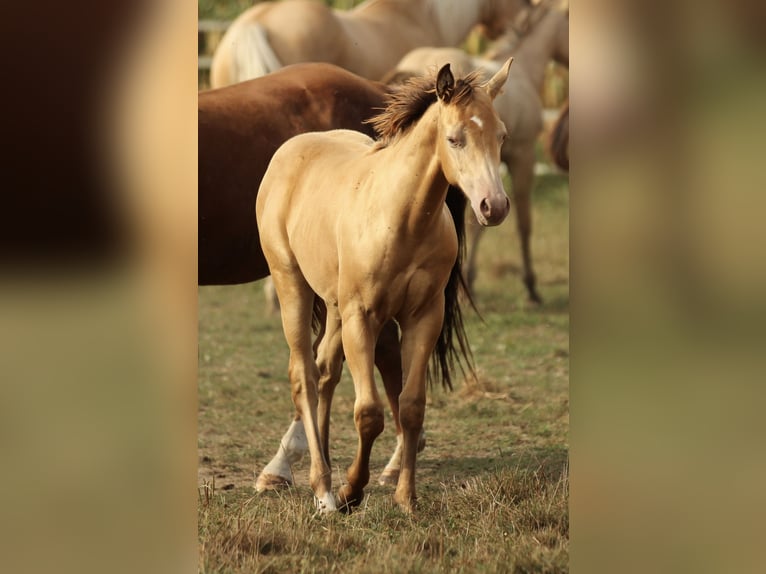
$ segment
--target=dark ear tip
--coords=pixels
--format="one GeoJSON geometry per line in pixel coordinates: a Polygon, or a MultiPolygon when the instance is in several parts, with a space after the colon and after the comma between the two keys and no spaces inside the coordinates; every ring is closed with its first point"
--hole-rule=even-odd
{"type": "Polygon", "coordinates": [[[447,63],[438,72],[436,83],[436,93],[439,98],[446,102],[450,100],[453,88],[454,88],[454,78],[451,72],[449,63],[447,63]]]}

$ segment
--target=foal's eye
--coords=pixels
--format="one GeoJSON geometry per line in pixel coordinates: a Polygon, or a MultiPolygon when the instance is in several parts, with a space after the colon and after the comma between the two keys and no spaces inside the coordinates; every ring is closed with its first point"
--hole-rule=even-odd
{"type": "Polygon", "coordinates": [[[463,147],[463,142],[461,138],[452,136],[448,136],[447,139],[448,142],[451,148],[459,148],[463,147]]]}

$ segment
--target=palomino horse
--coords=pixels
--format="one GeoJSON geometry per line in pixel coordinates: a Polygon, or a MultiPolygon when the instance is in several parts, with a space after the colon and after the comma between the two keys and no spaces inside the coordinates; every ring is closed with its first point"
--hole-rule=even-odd
{"type": "Polygon", "coordinates": [[[256,202],[256,215],[263,248],[281,304],[283,328],[290,351],[289,372],[294,403],[304,422],[311,457],[310,480],[320,513],[337,510],[332,492],[328,437],[330,404],[344,354],[353,378],[355,390],[354,420],[359,437],[357,454],[347,473],[348,483],[340,488],[337,500],[343,510],[360,504],[369,476],[369,459],[374,440],[383,430],[384,418],[373,375],[374,348],[382,327],[393,318],[400,326],[404,384],[399,399],[399,416],[403,431],[401,469],[394,498],[405,511],[412,511],[415,501],[415,468],[417,445],[424,419],[427,365],[442,332],[445,315],[445,292],[459,252],[454,222],[444,204],[449,184],[461,188],[481,225],[501,224],[511,207],[499,173],[499,152],[506,131],[491,103],[506,81],[512,59],[483,86],[475,74],[456,81],[446,64],[435,77],[413,79],[393,94],[385,110],[372,121],[382,138],[378,143],[358,132],[339,130],[295,136],[279,148],[265,173],[256,202]],[[312,311],[316,295],[326,303],[326,315],[315,358],[312,345],[312,311]]]}
{"type": "Polygon", "coordinates": [[[312,61],[333,63],[364,77],[377,80],[395,65],[404,54],[419,45],[457,46],[476,24],[482,25],[488,37],[495,38],[505,31],[507,22],[525,5],[525,0],[370,0],[348,11],[330,9],[325,3],[314,0],[287,0],[280,2],[261,2],[241,14],[227,30],[213,57],[210,74],[211,87],[220,87],[263,75],[289,64],[312,61]]]}
{"type": "MultiPolygon", "coordinates": [[[[510,135],[502,147],[501,157],[508,167],[511,178],[516,220],[523,264],[523,279],[530,301],[540,304],[541,298],[537,290],[530,245],[532,225],[530,198],[534,181],[535,145],[543,126],[542,119],[543,106],[540,97],[546,64],[552,59],[568,65],[568,14],[543,3],[532,7],[516,19],[517,32],[513,32],[514,38],[522,34],[510,47],[507,38],[503,46],[504,51],[513,48],[513,57],[521,69],[504,92],[495,101],[495,106],[510,135]]],[[[502,63],[492,59],[472,57],[455,48],[419,48],[407,54],[386,79],[394,80],[414,75],[420,75],[449,61],[459,70],[480,69],[487,78],[496,72],[502,63]]],[[[469,287],[472,291],[476,273],[476,256],[482,229],[472,225],[474,233],[470,245],[465,271],[469,287]]]]}
{"type": "MultiPolygon", "coordinates": [[[[356,129],[374,136],[373,128],[364,122],[383,106],[388,88],[382,84],[366,80],[330,64],[297,64],[265,77],[217,90],[201,92],[198,98],[199,161],[198,220],[199,240],[198,257],[200,285],[240,284],[269,276],[269,269],[261,249],[258,229],[253,212],[258,189],[269,162],[277,148],[289,138],[300,133],[340,128],[356,129]]],[[[381,374],[397,428],[398,444],[402,435],[398,414],[398,396],[402,387],[401,357],[397,326],[392,322],[384,326],[375,351],[375,363],[381,374]]],[[[302,422],[297,417],[283,438],[277,454],[258,477],[255,489],[260,490],[287,485],[291,482],[291,463],[300,458],[306,449],[302,422]]],[[[459,307],[450,310],[452,332],[444,340],[439,359],[443,380],[449,385],[451,360],[470,362],[459,307]],[[451,345],[453,336],[460,350],[451,345]]],[[[465,202],[459,191],[452,190],[447,202],[462,240],[465,202]]],[[[396,481],[402,449],[399,445],[380,478],[384,482],[396,481]]]]}

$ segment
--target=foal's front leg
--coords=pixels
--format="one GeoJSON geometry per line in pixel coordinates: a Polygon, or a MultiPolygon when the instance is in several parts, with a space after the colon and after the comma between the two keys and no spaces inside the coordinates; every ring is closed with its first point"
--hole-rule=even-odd
{"type": "MultiPolygon", "coordinates": [[[[375,365],[380,372],[396,427],[397,439],[397,446],[379,479],[379,484],[396,485],[399,475],[401,463],[402,431],[399,419],[399,395],[402,389],[402,373],[399,331],[394,321],[389,321],[382,329],[375,348],[375,365]]],[[[302,421],[298,412],[280,442],[279,447],[275,454],[256,479],[255,490],[260,492],[288,487],[293,485],[292,466],[300,460],[309,449],[302,421]]],[[[322,420],[322,400],[323,388],[328,384],[322,381],[331,369],[323,370],[322,361],[318,358],[320,371],[318,416],[321,438],[323,425],[322,420]]],[[[419,438],[418,453],[425,447],[425,432],[419,438]]],[[[329,453],[327,443],[322,438],[322,442],[329,465],[329,453]]],[[[324,436],[330,436],[328,431],[324,436]]],[[[342,359],[342,345],[340,351],[342,359]]]]}
{"type": "Polygon", "coordinates": [[[416,315],[404,318],[400,322],[402,330],[402,358],[404,373],[404,387],[399,399],[400,419],[403,430],[402,457],[401,469],[394,499],[405,512],[411,512],[416,504],[415,473],[419,437],[422,431],[425,414],[426,392],[426,373],[428,364],[442,327],[444,316],[444,296],[441,292],[431,303],[416,315]]]}
{"type": "Polygon", "coordinates": [[[339,490],[338,501],[342,509],[349,509],[360,504],[363,498],[363,490],[369,480],[369,463],[371,451],[375,439],[383,431],[384,421],[382,404],[377,392],[374,377],[374,355],[375,343],[380,327],[363,309],[344,310],[343,318],[342,339],[347,362],[353,379],[355,390],[354,419],[359,438],[358,449],[354,460],[347,472],[348,483],[339,490]]]}
{"type": "Polygon", "coordinates": [[[330,464],[329,446],[330,416],[332,401],[335,389],[341,377],[343,364],[343,351],[341,333],[341,320],[336,306],[329,306],[326,311],[325,327],[317,351],[317,364],[319,371],[318,396],[318,421],[319,433],[323,452],[328,465],[330,464]]]}
{"type": "MultiPolygon", "coordinates": [[[[388,401],[396,428],[397,442],[395,450],[377,481],[382,485],[397,485],[401,464],[403,434],[399,414],[399,395],[401,394],[403,382],[401,348],[399,338],[399,332],[395,322],[391,320],[384,325],[378,338],[375,353],[375,364],[381,375],[388,401]]],[[[418,444],[418,452],[422,451],[425,447],[426,440],[424,430],[420,436],[418,444]]]]}

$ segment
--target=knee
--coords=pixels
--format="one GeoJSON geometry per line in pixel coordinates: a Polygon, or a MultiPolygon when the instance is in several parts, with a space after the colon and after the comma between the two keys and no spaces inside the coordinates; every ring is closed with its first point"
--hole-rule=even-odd
{"type": "Polygon", "coordinates": [[[360,435],[374,438],[381,434],[384,428],[384,422],[383,409],[378,405],[368,405],[355,410],[354,417],[357,428],[360,435]]]}
{"type": "Polygon", "coordinates": [[[425,401],[408,401],[406,402],[400,402],[400,423],[404,429],[414,430],[421,429],[424,421],[425,405],[425,401]]]}

